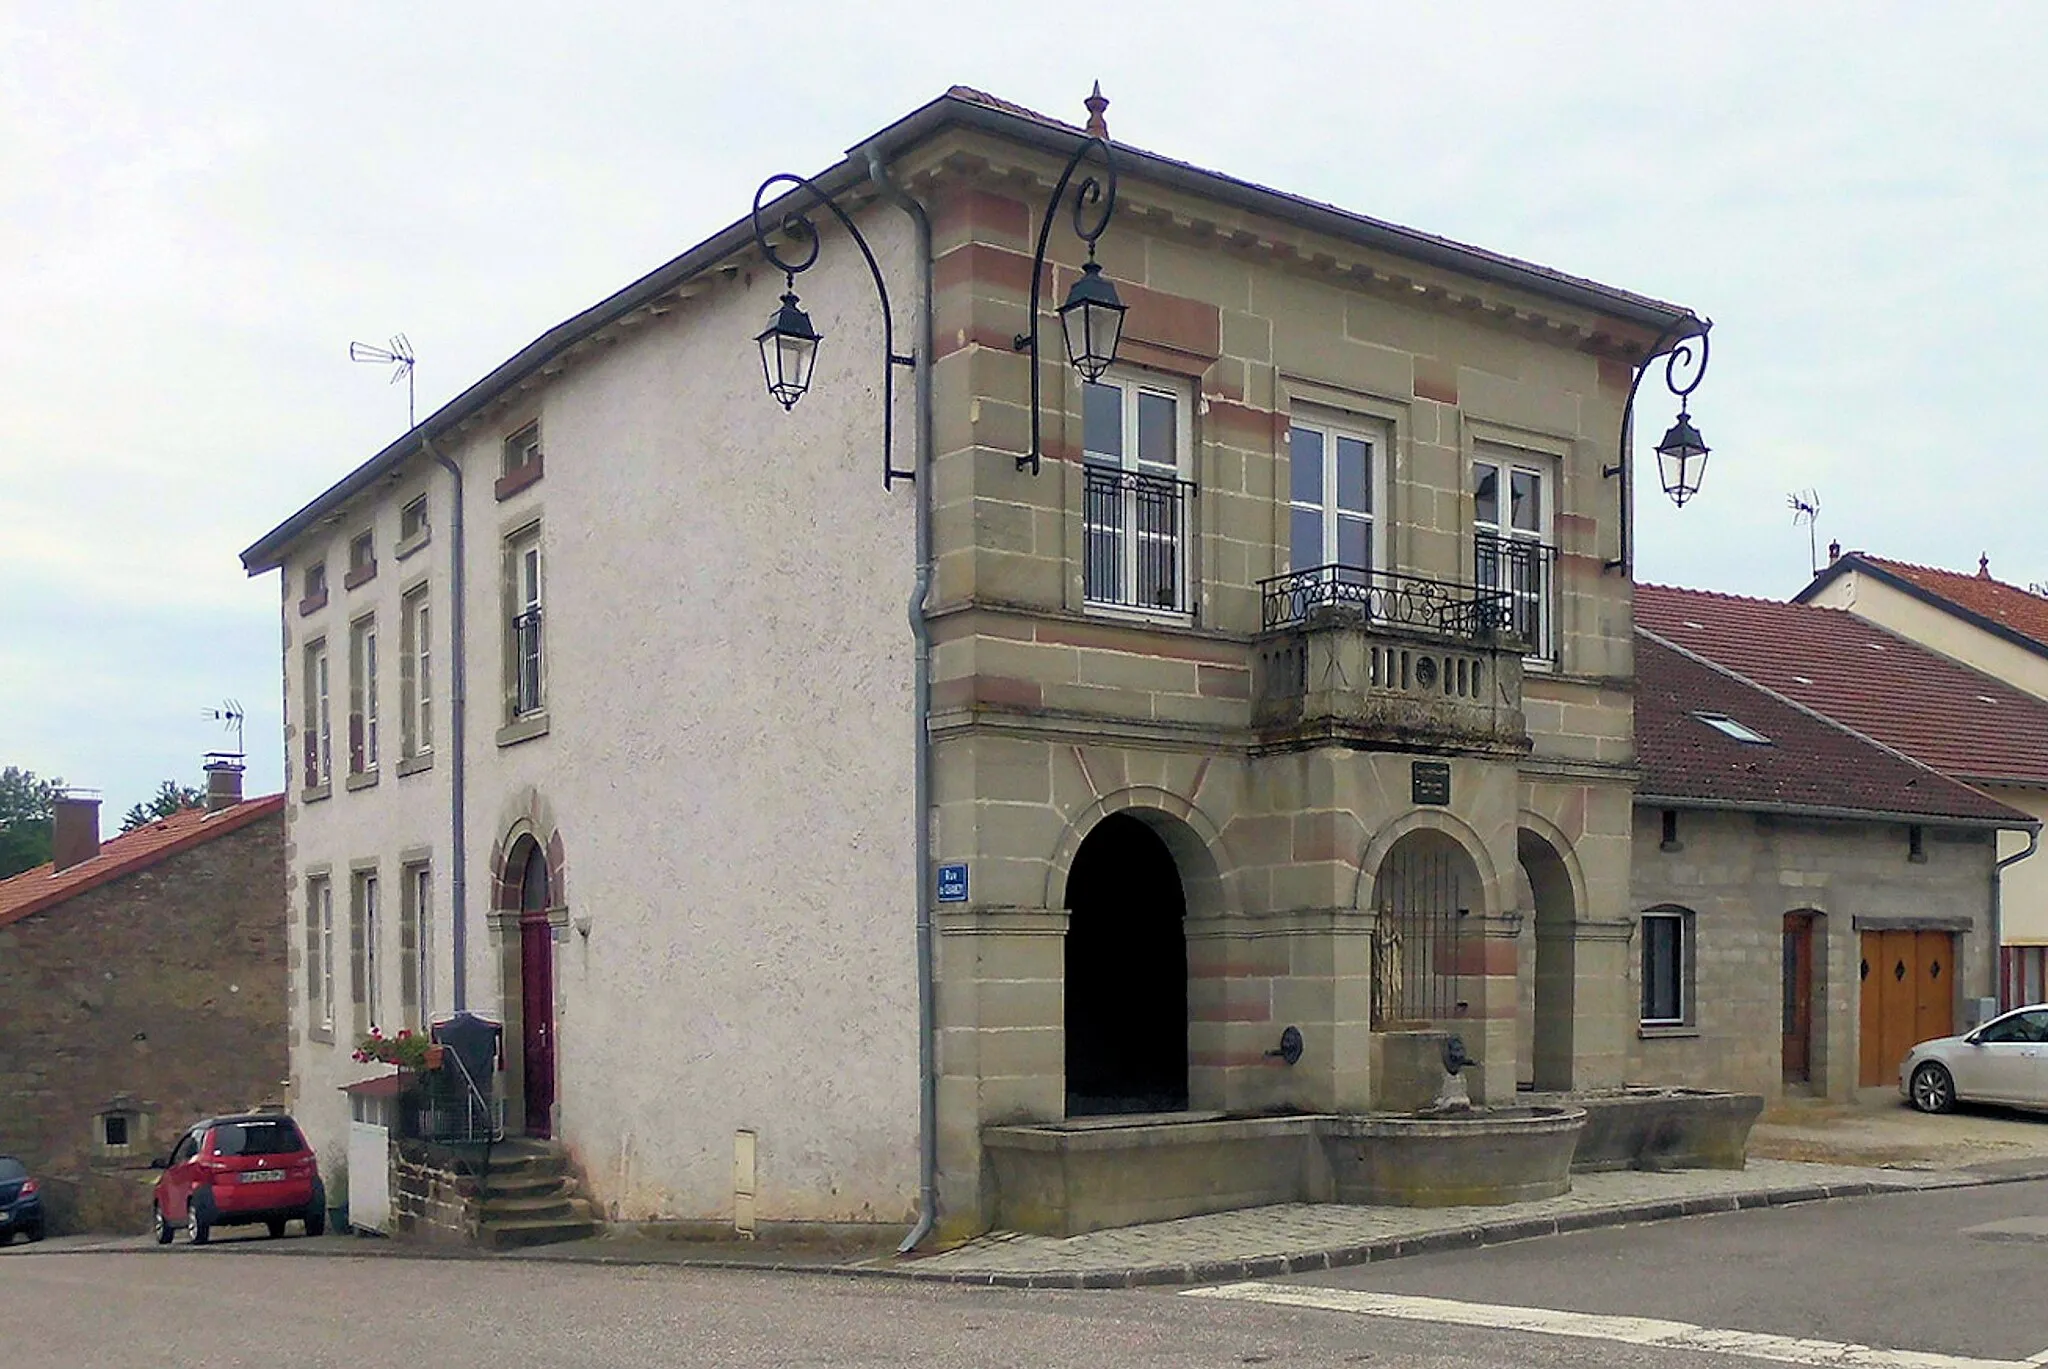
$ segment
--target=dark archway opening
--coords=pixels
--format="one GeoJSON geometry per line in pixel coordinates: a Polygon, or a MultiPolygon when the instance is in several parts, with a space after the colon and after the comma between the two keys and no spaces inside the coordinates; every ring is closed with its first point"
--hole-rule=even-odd
{"type": "Polygon", "coordinates": [[[1066,1110],[1069,1117],[1182,1110],[1188,1107],[1188,1013],[1185,896],[1179,871],[1166,843],[1145,822],[1124,813],[1107,817],[1090,832],[1075,855],[1066,887],[1070,921],[1065,946],[1066,1110]]]}

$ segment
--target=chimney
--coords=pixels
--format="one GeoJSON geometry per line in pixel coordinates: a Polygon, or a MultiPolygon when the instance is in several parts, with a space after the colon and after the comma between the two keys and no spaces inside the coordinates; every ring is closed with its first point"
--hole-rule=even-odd
{"type": "Polygon", "coordinates": [[[62,871],[96,857],[100,851],[99,818],[100,798],[96,792],[82,790],[59,794],[54,800],[53,845],[53,871],[62,871]]]}
{"type": "Polygon", "coordinates": [[[204,766],[207,782],[205,809],[210,813],[218,812],[243,802],[243,768],[240,756],[226,753],[213,753],[208,756],[204,766]]]}

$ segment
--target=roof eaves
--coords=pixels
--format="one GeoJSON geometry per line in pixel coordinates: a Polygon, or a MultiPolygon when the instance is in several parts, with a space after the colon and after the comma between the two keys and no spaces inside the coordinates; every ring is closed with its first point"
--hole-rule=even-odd
{"type": "Polygon", "coordinates": [[[1725,799],[1683,795],[1666,795],[1639,791],[1634,797],[1636,807],[1772,813],[1780,815],[1842,821],[1881,822],[1928,826],[1950,826],[1991,830],[2040,831],[2042,822],[2013,809],[2011,818],[1910,812],[1825,805],[1805,805],[1764,800],[1725,799]]]}
{"type": "MultiPolygon", "coordinates": [[[[1616,317],[1656,331],[1666,345],[1706,332],[1711,324],[1686,308],[1279,191],[1116,143],[1120,165],[1131,174],[1406,257],[1616,317]]],[[[241,552],[245,573],[254,576],[280,567],[285,549],[334,509],[367,490],[400,464],[453,433],[460,424],[568,347],[636,310],[745,246],[752,236],[751,217],[735,222],[632,284],[549,330],[241,552]]],[[[1060,154],[1070,154],[1086,133],[1013,106],[998,106],[949,91],[864,140],[812,180],[833,194],[867,179],[869,159],[893,156],[951,126],[979,129],[1060,154]]]]}

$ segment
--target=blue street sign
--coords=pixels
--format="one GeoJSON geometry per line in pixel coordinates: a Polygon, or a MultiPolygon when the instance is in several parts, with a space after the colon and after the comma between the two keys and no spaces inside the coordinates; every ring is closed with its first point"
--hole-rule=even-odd
{"type": "Polygon", "coordinates": [[[969,876],[966,863],[938,866],[937,883],[937,901],[944,903],[964,903],[968,901],[969,876]]]}

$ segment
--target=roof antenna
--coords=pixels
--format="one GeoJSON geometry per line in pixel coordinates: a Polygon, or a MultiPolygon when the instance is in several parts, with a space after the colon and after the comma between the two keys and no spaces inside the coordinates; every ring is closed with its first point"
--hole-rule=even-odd
{"type": "Polygon", "coordinates": [[[349,355],[352,362],[393,365],[394,369],[390,379],[392,385],[404,378],[408,388],[408,432],[416,425],[415,399],[413,378],[415,359],[407,336],[402,333],[391,336],[388,348],[359,342],[350,342],[349,355]]]}
{"type": "Polygon", "coordinates": [[[232,731],[235,738],[235,747],[233,753],[226,753],[238,761],[245,757],[243,731],[245,712],[238,700],[228,699],[220,707],[201,709],[202,716],[222,722],[226,730],[232,731]]]}
{"type": "Polygon", "coordinates": [[[1793,522],[1796,526],[1803,521],[1809,528],[1810,562],[1810,576],[1818,575],[1819,566],[1816,524],[1820,513],[1820,503],[1816,490],[1810,489],[1804,492],[1795,492],[1787,496],[1788,505],[1794,512],[1793,522]]]}

